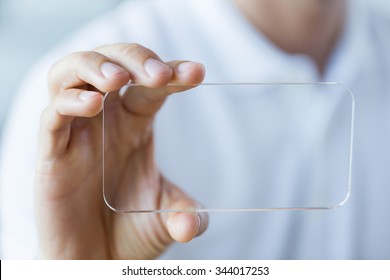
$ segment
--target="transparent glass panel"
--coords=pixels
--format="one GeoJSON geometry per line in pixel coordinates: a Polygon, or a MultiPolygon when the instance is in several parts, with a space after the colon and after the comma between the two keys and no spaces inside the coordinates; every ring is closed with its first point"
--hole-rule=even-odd
{"type": "MultiPolygon", "coordinates": [[[[232,83],[227,84],[202,84],[193,88],[177,85],[168,85],[165,90],[183,91],[169,96],[153,121],[147,114],[129,110],[129,103],[146,101],[139,98],[147,89],[139,85],[130,85],[118,92],[109,92],[105,97],[103,113],[103,190],[105,203],[116,212],[147,212],[188,211],[188,209],[169,209],[161,201],[161,174],[204,206],[190,211],[254,211],[334,209],[348,201],[351,189],[351,173],[354,109],[353,94],[339,83],[232,83]]],[[[156,96],[162,92],[155,91],[156,96]]]]}

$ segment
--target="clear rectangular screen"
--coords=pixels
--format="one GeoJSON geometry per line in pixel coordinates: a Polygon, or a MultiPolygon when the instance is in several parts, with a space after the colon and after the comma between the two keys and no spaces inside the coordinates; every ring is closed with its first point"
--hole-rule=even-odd
{"type": "Polygon", "coordinates": [[[343,205],[348,199],[351,189],[351,171],[354,107],[353,95],[348,89],[337,83],[280,83],[276,84],[246,83],[227,84],[202,84],[191,89],[180,85],[168,85],[167,90],[171,87],[179,88],[182,92],[171,94],[158,112],[150,126],[153,136],[148,143],[153,148],[135,150],[131,148],[135,145],[132,133],[137,130],[143,117],[149,123],[148,117],[126,111],[122,102],[131,102],[132,97],[147,89],[139,85],[130,85],[118,92],[109,92],[105,97],[103,113],[103,191],[105,201],[110,208],[118,212],[148,212],[189,211],[179,207],[169,208],[160,203],[158,176],[163,176],[202,205],[190,211],[255,211],[332,209],[343,205]]]}

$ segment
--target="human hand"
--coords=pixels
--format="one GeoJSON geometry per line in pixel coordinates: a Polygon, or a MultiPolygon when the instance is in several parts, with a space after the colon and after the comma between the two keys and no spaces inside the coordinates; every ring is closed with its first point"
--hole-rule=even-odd
{"type": "Polygon", "coordinates": [[[119,214],[109,210],[103,202],[102,193],[102,132],[101,115],[104,92],[117,91],[130,81],[145,86],[136,92],[128,94],[123,98],[119,95],[108,104],[115,114],[115,132],[112,141],[116,152],[121,155],[119,165],[123,166],[124,172],[130,170],[136,180],[131,181],[132,187],[137,189],[137,197],[133,197],[130,203],[140,204],[152,209],[185,209],[198,208],[198,204],[160,174],[154,161],[153,144],[153,121],[155,114],[163,104],[168,95],[183,88],[163,87],[169,83],[186,84],[190,85],[202,82],[205,72],[203,65],[194,62],[176,61],[165,63],[152,51],[137,44],[116,44],[99,47],[93,51],[73,53],[56,63],[50,70],[48,80],[50,103],[42,114],[41,119],[35,186],[38,228],[43,258],[71,259],[147,259],[154,258],[161,254],[172,241],[186,242],[205,231],[208,223],[207,215],[190,212],[162,214],[119,214]]]}

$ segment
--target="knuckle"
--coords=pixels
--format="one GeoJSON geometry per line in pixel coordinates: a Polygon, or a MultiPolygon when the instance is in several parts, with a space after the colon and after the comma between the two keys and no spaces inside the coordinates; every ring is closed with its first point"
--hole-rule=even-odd
{"type": "Polygon", "coordinates": [[[133,58],[133,59],[140,55],[145,56],[145,55],[150,56],[156,56],[151,50],[138,43],[134,42],[135,43],[120,43],[103,45],[94,49],[94,51],[99,53],[106,54],[110,54],[114,56],[115,57],[123,58],[124,57],[129,58],[133,58]]]}
{"type": "Polygon", "coordinates": [[[78,76],[78,72],[82,69],[87,67],[89,68],[99,64],[104,60],[104,56],[98,52],[92,51],[80,51],[71,53],[66,56],[52,65],[49,69],[47,76],[47,82],[52,93],[55,93],[59,91],[64,90],[72,79],[78,76]]]}
{"type": "Polygon", "coordinates": [[[49,86],[50,87],[58,83],[61,76],[61,72],[65,71],[64,70],[64,64],[68,56],[65,57],[52,64],[49,69],[47,73],[47,82],[49,86]]]}
{"type": "Polygon", "coordinates": [[[41,112],[40,117],[40,126],[43,127],[47,127],[50,122],[50,120],[52,117],[53,106],[51,105],[49,105],[41,112]]]}
{"type": "Polygon", "coordinates": [[[95,63],[101,60],[102,60],[102,56],[100,53],[93,51],[79,51],[81,52],[76,52],[71,54],[70,57],[70,62],[73,63],[80,63],[83,65],[87,65],[93,62],[95,63]]]}
{"type": "Polygon", "coordinates": [[[120,46],[120,50],[119,53],[121,57],[126,57],[135,58],[147,56],[154,55],[154,53],[148,49],[141,45],[137,43],[132,43],[128,44],[120,46]]]}
{"type": "Polygon", "coordinates": [[[50,66],[50,67],[47,74],[47,84],[50,89],[52,86],[52,84],[54,84],[56,80],[56,75],[55,75],[58,62],[54,64],[50,66]]]}
{"type": "Polygon", "coordinates": [[[141,44],[137,43],[133,42],[135,43],[129,43],[128,46],[130,49],[139,49],[144,48],[141,44]]]}

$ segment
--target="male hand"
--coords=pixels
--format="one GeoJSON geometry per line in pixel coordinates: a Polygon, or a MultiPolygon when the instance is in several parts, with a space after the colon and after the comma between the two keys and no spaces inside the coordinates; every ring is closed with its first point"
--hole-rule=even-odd
{"type": "MultiPolygon", "coordinates": [[[[129,203],[150,209],[191,209],[199,207],[197,203],[161,175],[154,161],[153,146],[153,120],[156,113],[169,95],[184,88],[163,87],[169,83],[193,85],[202,82],[205,72],[203,65],[195,62],[181,61],[164,62],[152,51],[137,44],[116,44],[99,47],[93,51],[73,53],[56,63],[50,70],[48,80],[50,103],[42,114],[36,172],[36,197],[38,228],[43,258],[67,259],[147,259],[154,258],[161,254],[172,241],[186,242],[205,231],[208,223],[207,215],[189,212],[164,214],[119,214],[112,211],[104,204],[102,193],[102,129],[101,114],[103,103],[103,93],[118,90],[130,81],[143,86],[136,91],[110,99],[109,110],[115,112],[113,125],[109,127],[118,133],[113,133],[108,144],[112,144],[116,154],[121,155],[116,162],[123,172],[131,172],[133,180],[125,183],[135,189],[137,196],[130,199],[129,203]]],[[[121,176],[122,180],[129,180],[128,176],[121,176]]],[[[111,172],[106,172],[107,182],[111,172]]]]}

